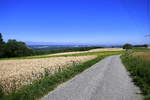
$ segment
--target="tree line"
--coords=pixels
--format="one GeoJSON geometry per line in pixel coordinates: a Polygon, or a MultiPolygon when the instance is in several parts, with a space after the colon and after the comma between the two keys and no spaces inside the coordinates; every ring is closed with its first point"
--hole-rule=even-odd
{"type": "Polygon", "coordinates": [[[126,49],[138,48],[143,47],[144,48],[148,48],[148,45],[146,44],[140,45],[136,45],[128,44],[129,43],[123,45],[123,49],[124,49],[128,50],[126,49]]]}
{"type": "Polygon", "coordinates": [[[79,47],[65,48],[53,50],[37,49],[33,49],[34,53],[34,55],[38,55],[49,54],[58,53],[67,52],[80,51],[85,51],[93,49],[102,48],[104,47],[93,46],[91,47],[79,47]]]}

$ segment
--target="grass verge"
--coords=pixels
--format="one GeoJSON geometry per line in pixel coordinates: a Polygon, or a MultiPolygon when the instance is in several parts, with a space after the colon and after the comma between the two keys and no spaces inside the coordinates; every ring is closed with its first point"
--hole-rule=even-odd
{"type": "Polygon", "coordinates": [[[122,61],[126,67],[127,69],[130,73],[133,79],[133,80],[137,86],[139,86],[142,92],[145,97],[144,100],[150,100],[150,62],[142,60],[141,58],[132,56],[130,54],[126,53],[125,54],[121,56],[122,61]]]}
{"type": "Polygon", "coordinates": [[[39,98],[43,96],[48,93],[48,92],[53,90],[55,88],[60,84],[70,79],[76,75],[80,73],[86,69],[90,67],[94,64],[98,62],[100,60],[104,58],[106,56],[98,56],[98,57],[92,60],[91,60],[79,65],[77,65],[70,67],[67,68],[62,71],[59,72],[52,75],[46,75],[44,78],[33,82],[33,84],[25,86],[17,91],[14,92],[8,95],[3,95],[2,97],[2,94],[0,100],[34,100],[39,98]]]}

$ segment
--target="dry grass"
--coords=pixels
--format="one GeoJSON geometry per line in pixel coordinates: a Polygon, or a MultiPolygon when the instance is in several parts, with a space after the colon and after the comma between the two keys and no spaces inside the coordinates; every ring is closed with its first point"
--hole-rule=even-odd
{"type": "Polygon", "coordinates": [[[0,63],[0,85],[1,85],[3,90],[6,94],[16,90],[20,88],[25,85],[30,84],[35,80],[40,79],[46,75],[44,74],[52,74],[63,68],[65,68],[72,65],[82,63],[92,59],[96,57],[97,56],[79,56],[77,57],[55,57],[51,58],[33,59],[15,60],[1,60],[0,63]]]}
{"type": "Polygon", "coordinates": [[[137,56],[145,60],[146,61],[150,61],[150,52],[137,52],[133,53],[133,56],[137,56]]]}

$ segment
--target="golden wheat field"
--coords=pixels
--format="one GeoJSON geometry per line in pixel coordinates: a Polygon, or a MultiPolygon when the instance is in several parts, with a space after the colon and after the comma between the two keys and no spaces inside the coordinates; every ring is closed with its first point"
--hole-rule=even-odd
{"type": "Polygon", "coordinates": [[[86,56],[68,57],[53,57],[49,58],[31,59],[13,60],[0,60],[0,84],[3,90],[6,94],[18,89],[25,85],[30,84],[35,80],[40,79],[43,77],[44,77],[45,73],[53,74],[54,73],[63,68],[65,68],[73,65],[76,64],[82,63],[95,58],[97,57],[93,55],[94,56],[86,56]]]}
{"type": "Polygon", "coordinates": [[[141,58],[146,61],[150,61],[150,51],[146,51],[148,52],[137,52],[133,53],[133,56],[137,56],[141,58]]]}

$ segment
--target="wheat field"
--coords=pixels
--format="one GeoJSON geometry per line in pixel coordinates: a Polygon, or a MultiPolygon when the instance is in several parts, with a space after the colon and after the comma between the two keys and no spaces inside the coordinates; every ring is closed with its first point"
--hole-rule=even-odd
{"type": "Polygon", "coordinates": [[[93,55],[94,56],[85,56],[67,57],[53,57],[49,58],[31,59],[13,60],[0,60],[0,85],[5,94],[11,93],[11,92],[16,90],[24,86],[25,85],[32,84],[33,81],[36,80],[40,79],[45,76],[45,73],[52,74],[59,71],[60,70],[67,67],[72,66],[75,64],[79,64],[95,58],[98,57],[93,55]]]}
{"type": "Polygon", "coordinates": [[[137,52],[133,53],[133,56],[136,56],[141,58],[146,61],[150,61],[150,51],[146,51],[148,52],[137,52]]]}

